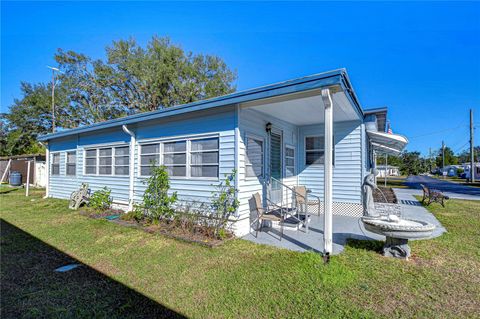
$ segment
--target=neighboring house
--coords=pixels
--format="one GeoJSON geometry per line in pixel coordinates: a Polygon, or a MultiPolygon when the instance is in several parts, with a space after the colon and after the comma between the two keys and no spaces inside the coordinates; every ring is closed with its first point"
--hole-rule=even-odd
{"type": "Polygon", "coordinates": [[[305,185],[313,194],[321,197],[327,214],[362,215],[362,183],[373,162],[376,152],[398,154],[408,142],[403,136],[385,133],[386,108],[366,112],[362,109],[345,70],[340,69],[187,104],[112,120],[43,136],[39,139],[48,144],[49,175],[47,197],[66,198],[84,182],[88,183],[93,191],[108,185],[115,203],[131,207],[134,202],[140,202],[145,188],[144,181],[149,177],[151,161],[165,165],[171,177],[171,190],[177,192],[181,201],[209,201],[215,185],[235,168],[238,172],[236,182],[240,204],[236,217],[235,231],[238,236],[249,232],[251,222],[248,201],[254,193],[265,194],[264,182],[274,178],[288,185],[305,185]]]}
{"type": "MultiPolygon", "coordinates": [[[[470,167],[471,169],[471,163],[465,163],[461,165],[464,170],[466,180],[471,178],[471,172],[470,167]]],[[[474,177],[476,181],[480,180],[480,163],[476,162],[478,163],[474,163],[475,172],[474,177]]]]}
{"type": "Polygon", "coordinates": [[[461,165],[448,165],[441,169],[441,173],[446,173],[446,176],[453,177],[458,176],[458,169],[461,168],[461,165]]]}
{"type": "Polygon", "coordinates": [[[378,173],[377,177],[394,176],[400,176],[400,172],[398,167],[397,166],[383,165],[377,165],[376,168],[378,172],[378,173]]]}

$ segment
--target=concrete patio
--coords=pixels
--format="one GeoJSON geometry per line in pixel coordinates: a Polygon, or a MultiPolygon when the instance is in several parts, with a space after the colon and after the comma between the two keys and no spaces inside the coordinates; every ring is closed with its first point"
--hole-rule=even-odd
{"type": "MultiPolygon", "coordinates": [[[[297,251],[311,251],[319,253],[323,251],[323,216],[312,215],[308,233],[305,232],[305,229],[293,230],[285,228],[283,237],[280,241],[280,229],[264,227],[258,234],[256,238],[254,230],[242,238],[259,244],[264,244],[297,251]]],[[[366,231],[362,223],[359,218],[345,216],[333,215],[333,254],[338,254],[342,252],[348,239],[371,240],[385,240],[385,237],[366,231]]],[[[415,219],[429,222],[437,226],[431,238],[437,237],[446,231],[439,221],[426,209],[412,195],[409,190],[399,189],[394,189],[401,207],[402,217],[409,219],[415,219]]]]}

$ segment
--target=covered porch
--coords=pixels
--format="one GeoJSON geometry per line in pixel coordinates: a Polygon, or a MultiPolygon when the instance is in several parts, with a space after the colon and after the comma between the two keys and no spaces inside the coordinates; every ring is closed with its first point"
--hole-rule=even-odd
{"type": "MultiPolygon", "coordinates": [[[[308,236],[301,239],[303,231],[283,233],[293,242],[304,243],[297,246],[329,254],[333,253],[332,222],[332,214],[343,214],[344,225],[350,224],[353,216],[361,216],[361,183],[365,170],[365,155],[362,150],[366,142],[363,126],[363,113],[356,99],[348,87],[337,85],[324,86],[303,92],[271,97],[239,104],[237,110],[238,114],[240,167],[244,166],[246,170],[239,170],[239,195],[242,213],[251,215],[250,222],[255,219],[248,205],[249,200],[256,192],[261,196],[264,207],[272,204],[288,209],[298,210],[295,200],[295,187],[304,187],[308,189],[309,197],[318,199],[316,205],[308,205],[301,213],[311,217],[304,219],[303,228],[308,221],[313,228],[304,234],[308,236]]],[[[260,233],[258,240],[269,241],[269,233],[273,234],[277,231],[273,228],[269,231],[260,233]]]]}

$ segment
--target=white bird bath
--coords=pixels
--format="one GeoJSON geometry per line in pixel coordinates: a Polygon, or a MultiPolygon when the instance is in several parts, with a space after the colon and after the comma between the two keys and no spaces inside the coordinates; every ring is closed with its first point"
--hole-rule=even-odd
{"type": "Polygon", "coordinates": [[[361,219],[367,231],[386,236],[386,242],[383,249],[383,256],[407,259],[411,254],[411,250],[408,244],[408,239],[421,239],[430,237],[435,229],[435,225],[423,221],[406,219],[402,219],[395,215],[388,215],[390,216],[372,217],[365,216],[361,219]]]}

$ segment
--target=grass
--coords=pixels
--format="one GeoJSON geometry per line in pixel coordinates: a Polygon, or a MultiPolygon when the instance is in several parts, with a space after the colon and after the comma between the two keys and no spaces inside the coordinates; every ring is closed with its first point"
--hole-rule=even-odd
{"type": "Polygon", "coordinates": [[[13,187],[7,184],[0,184],[0,194],[2,194],[10,192],[15,190],[19,188],[17,187],[13,187]]]}
{"type": "MultiPolygon", "coordinates": [[[[387,187],[403,188],[407,188],[409,187],[405,185],[405,182],[407,177],[405,176],[391,176],[387,177],[387,187]]],[[[385,184],[385,177],[377,177],[377,185],[380,186],[384,186],[385,184]]]]}
{"type": "Polygon", "coordinates": [[[76,317],[125,318],[138,317],[249,318],[307,317],[312,318],[398,318],[405,317],[444,318],[477,317],[480,312],[480,202],[449,200],[445,209],[435,203],[429,207],[449,231],[438,239],[412,242],[413,259],[407,261],[385,258],[378,254],[382,244],[375,241],[350,241],[343,254],[333,257],[328,265],[324,265],[320,256],[313,253],[299,253],[251,243],[240,239],[231,241],[220,247],[213,249],[190,244],[118,225],[102,220],[94,220],[67,209],[67,201],[41,198],[42,191],[33,191],[34,196],[27,198],[20,190],[0,195],[1,214],[1,318],[76,317]],[[66,273],[55,273],[54,268],[77,261],[83,266],[66,273]]]}

